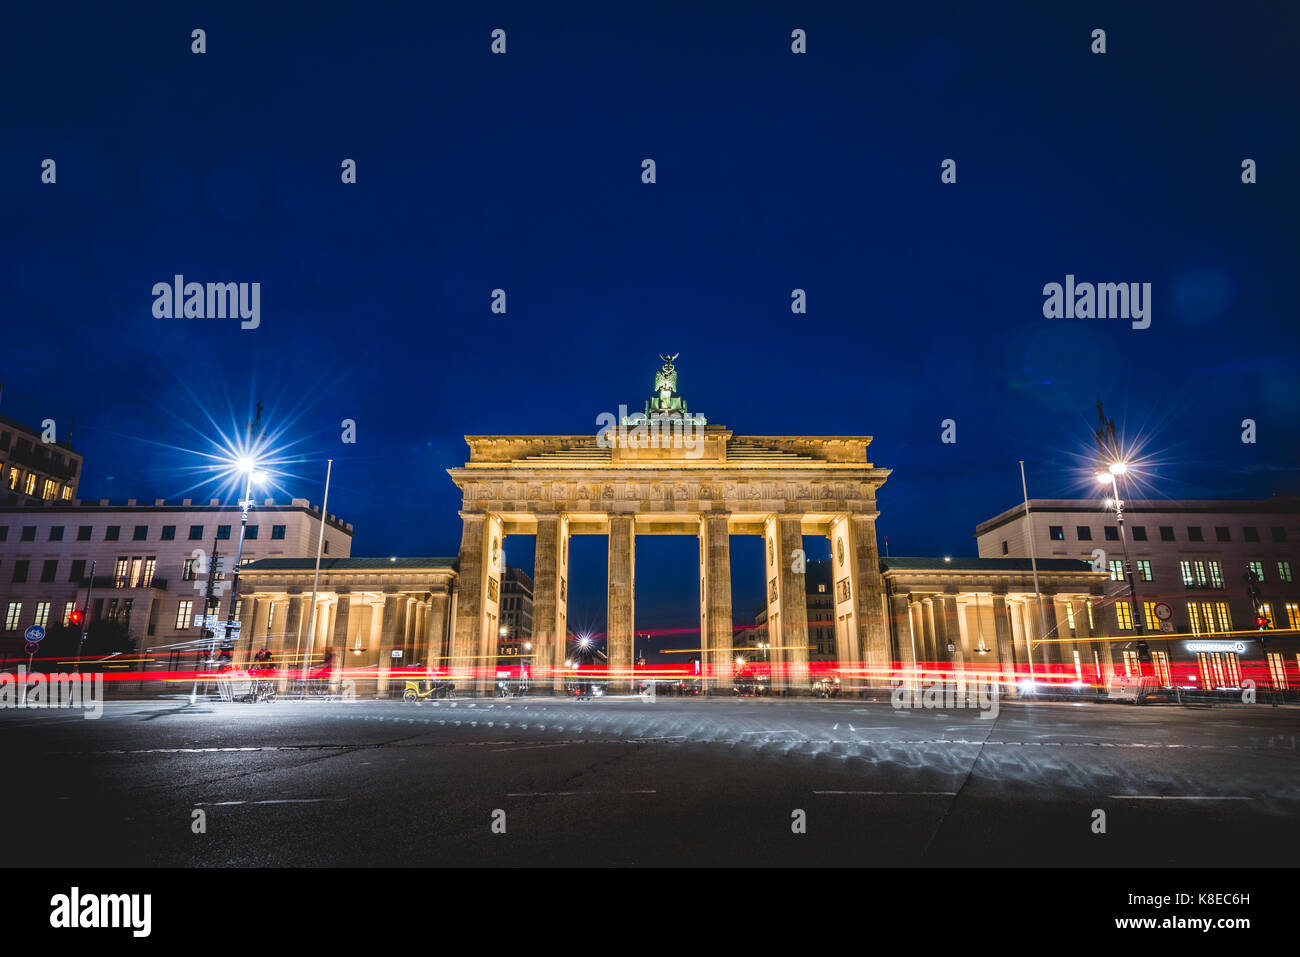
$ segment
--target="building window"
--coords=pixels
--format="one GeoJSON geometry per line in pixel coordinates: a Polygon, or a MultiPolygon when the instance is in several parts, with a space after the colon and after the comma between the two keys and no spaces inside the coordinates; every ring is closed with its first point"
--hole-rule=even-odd
{"type": "Polygon", "coordinates": [[[1288,689],[1284,659],[1281,653],[1269,652],[1266,656],[1273,688],[1283,690],[1288,689]]]}
{"type": "Polygon", "coordinates": [[[826,593],[827,587],[825,583],[818,583],[818,593],[826,593]]]}
{"type": "Polygon", "coordinates": [[[1276,526],[1271,528],[1271,534],[1273,542],[1287,542],[1287,537],[1286,532],[1284,527],[1276,526]]]}
{"type": "Polygon", "coordinates": [[[1167,542],[1171,542],[1175,541],[1174,530],[1172,526],[1160,526],[1160,532],[1161,540],[1167,542]]]}
{"type": "Polygon", "coordinates": [[[86,560],[82,559],[72,561],[69,577],[69,581],[78,582],[85,578],[85,570],[86,560]]]}
{"type": "Polygon", "coordinates": [[[176,526],[172,525],[164,525],[161,530],[160,539],[166,541],[170,541],[175,539],[176,526]]]}
{"type": "Polygon", "coordinates": [[[1123,561],[1119,559],[1109,559],[1108,565],[1112,581],[1124,581],[1124,572],[1123,561]]]}
{"type": "Polygon", "coordinates": [[[32,525],[33,526],[24,526],[21,535],[21,541],[26,542],[35,541],[36,531],[36,526],[32,525]]]}
{"type": "Polygon", "coordinates": [[[12,578],[12,583],[26,583],[29,566],[29,560],[15,560],[12,578]]]}
{"type": "Polygon", "coordinates": [[[1288,602],[1284,605],[1288,618],[1289,627],[1295,629],[1300,628],[1300,604],[1293,602],[1288,602]]]}
{"type": "Polygon", "coordinates": [[[1211,588],[1222,590],[1224,587],[1220,563],[1212,560],[1206,563],[1209,574],[1209,584],[1211,588]]]}
{"type": "Polygon", "coordinates": [[[58,561],[57,558],[43,561],[41,576],[40,580],[44,583],[54,582],[56,577],[58,561]]]}
{"type": "Polygon", "coordinates": [[[1078,526],[1076,528],[1078,540],[1083,541],[1091,541],[1091,531],[1089,526],[1078,526]]]}
{"type": "Polygon", "coordinates": [[[1086,604],[1090,633],[1095,633],[1092,601],[1088,601],[1086,604]]]}
{"type": "Polygon", "coordinates": [[[1217,541],[1222,542],[1230,542],[1231,540],[1229,527],[1216,526],[1215,531],[1217,541]]]}
{"type": "Polygon", "coordinates": [[[133,540],[136,541],[142,541],[147,540],[148,526],[146,525],[138,525],[134,527],[133,540]]]}
{"type": "Polygon", "coordinates": [[[79,526],[77,538],[78,541],[90,541],[92,536],[92,526],[79,526]]]}
{"type": "Polygon", "coordinates": [[[1291,564],[1289,560],[1279,560],[1277,563],[1279,581],[1289,583],[1293,581],[1291,564]]]}
{"type": "Polygon", "coordinates": [[[1125,650],[1123,653],[1123,659],[1126,677],[1131,677],[1140,676],[1141,672],[1141,664],[1137,652],[1130,650],[1125,650]]]}
{"type": "Polygon", "coordinates": [[[1258,577],[1259,582],[1265,582],[1264,566],[1262,561],[1248,561],[1248,569],[1258,577]]]}
{"type": "Polygon", "coordinates": [[[1147,536],[1145,526],[1136,525],[1131,528],[1132,537],[1134,541],[1147,541],[1147,536]]]}
{"type": "Polygon", "coordinates": [[[49,615],[50,605],[50,601],[40,601],[36,603],[35,615],[33,623],[43,628],[47,626],[49,615]]]}
{"type": "Polygon", "coordinates": [[[156,568],[156,556],[148,556],[145,560],[141,587],[147,588],[151,588],[156,568]]]}
{"type": "Polygon", "coordinates": [[[5,630],[11,632],[17,630],[21,615],[22,603],[18,602],[10,601],[7,607],[5,625],[5,630]]]}
{"type": "Polygon", "coordinates": [[[1151,601],[1143,601],[1145,627],[1148,631],[1155,632],[1160,630],[1160,622],[1156,615],[1154,610],[1157,602],[1151,601]]]}
{"type": "Polygon", "coordinates": [[[273,540],[283,540],[286,536],[286,525],[273,525],[272,530],[272,534],[271,536],[273,540]]]}
{"type": "Polygon", "coordinates": [[[20,474],[20,470],[15,467],[11,467],[9,471],[9,487],[11,491],[17,490],[20,474]]]}
{"type": "MultiPolygon", "coordinates": [[[[44,479],[41,498],[48,500],[53,500],[57,497],[58,483],[51,479],[44,479]]],[[[47,618],[48,616],[48,607],[47,609],[47,618]]]]}
{"type": "Polygon", "coordinates": [[[114,587],[120,589],[127,587],[127,577],[129,565],[129,560],[125,557],[119,557],[116,562],[114,576],[114,587]]]}
{"type": "Polygon", "coordinates": [[[1189,589],[1198,588],[1206,588],[1208,584],[1208,576],[1205,562],[1200,560],[1181,560],[1180,567],[1184,586],[1189,589]]]}
{"type": "Polygon", "coordinates": [[[72,612],[76,606],[75,601],[65,601],[61,624],[65,627],[70,625],[70,617],[72,612]]]}
{"type": "Polygon", "coordinates": [[[1168,655],[1162,651],[1156,651],[1152,653],[1154,670],[1162,687],[1172,687],[1171,673],[1169,663],[1168,655]]]}
{"type": "Polygon", "coordinates": [[[231,536],[231,525],[218,525],[216,537],[219,540],[228,540],[231,536]]]}
{"type": "Polygon", "coordinates": [[[329,543],[327,539],[323,543],[323,554],[329,554],[329,543]]]}
{"type": "Polygon", "coordinates": [[[0,542],[3,542],[7,540],[8,530],[8,526],[0,526],[0,542]]]}
{"type": "Polygon", "coordinates": [[[188,539],[191,540],[201,540],[203,536],[203,525],[191,525],[189,530],[188,539]]]}
{"type": "Polygon", "coordinates": [[[1118,541],[1119,539],[1118,526],[1104,526],[1104,536],[1107,541],[1118,541]]]}
{"type": "Polygon", "coordinates": [[[1069,602],[1065,606],[1068,627],[1071,633],[1074,634],[1076,628],[1075,617],[1073,602],[1069,602]]]}
{"type": "Polygon", "coordinates": [[[115,526],[108,526],[106,529],[105,541],[115,541],[119,540],[120,534],[120,526],[113,525],[115,526]]]}
{"type": "Polygon", "coordinates": [[[59,526],[51,526],[49,533],[49,541],[63,541],[64,526],[59,526]]]}
{"type": "Polygon", "coordinates": [[[258,536],[259,525],[248,525],[245,529],[245,538],[248,540],[256,540],[258,536]]]}
{"type": "Polygon", "coordinates": [[[175,628],[179,630],[191,627],[190,622],[192,608],[193,604],[192,600],[181,600],[178,605],[178,610],[175,623],[175,628]]]}
{"type": "Polygon", "coordinates": [[[1132,614],[1132,610],[1127,600],[1116,600],[1115,605],[1119,630],[1131,630],[1133,626],[1132,614]]]}
{"type": "Polygon", "coordinates": [[[71,500],[73,490],[71,485],[64,485],[61,496],[63,500],[71,500]]]}
{"type": "Polygon", "coordinates": [[[24,483],[24,493],[29,496],[34,496],[37,477],[34,473],[28,473],[26,480],[24,483]]]}
{"type": "Polygon", "coordinates": [[[1198,526],[1189,526],[1187,530],[1188,540],[1192,542],[1203,542],[1203,538],[1202,529],[1198,526]]]}
{"type": "Polygon", "coordinates": [[[182,580],[191,581],[196,579],[196,565],[197,559],[191,558],[184,561],[182,576],[182,580]]]}
{"type": "Polygon", "coordinates": [[[1049,539],[1057,541],[1063,541],[1064,537],[1063,526],[1049,526],[1049,539]]]}
{"type": "Polygon", "coordinates": [[[1257,542],[1260,540],[1259,536],[1258,527],[1246,526],[1243,529],[1243,537],[1245,542],[1257,542]]]}
{"type": "Polygon", "coordinates": [[[1136,563],[1138,572],[1139,580],[1149,582],[1153,580],[1151,564],[1149,560],[1140,559],[1136,563]]]}

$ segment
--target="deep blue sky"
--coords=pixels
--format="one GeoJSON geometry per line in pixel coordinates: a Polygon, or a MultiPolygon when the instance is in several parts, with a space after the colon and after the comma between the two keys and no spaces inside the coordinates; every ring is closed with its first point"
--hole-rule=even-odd
{"type": "MultiPolygon", "coordinates": [[[[199,448],[207,409],[227,428],[258,395],[307,458],[285,490],[319,502],[324,457],[337,458],[330,508],[357,525],[354,554],[455,554],[458,494],[443,470],[465,460],[464,433],[594,432],[596,414],[645,401],[660,352],[679,352],[680,388],[693,409],[742,433],[873,434],[872,460],[895,471],[882,493],[880,530],[894,554],[974,554],[973,525],[1017,502],[1022,457],[1034,497],[1081,494],[1096,398],[1156,459],[1148,494],[1171,497],[1264,495],[1296,487],[1300,385],[1295,296],[1300,8],[1285,4],[963,4],[636,4],[415,4],[405,7],[172,4],[6,9],[0,33],[0,315],[4,315],[1,412],[26,421],[78,419],[73,441],[87,457],[83,497],[176,497],[189,485],[173,469],[187,460],[149,441],[199,448]],[[1081,280],[1153,283],[1152,328],[1137,332],[1120,320],[1045,320],[1041,288],[1071,272],[1081,280]],[[177,272],[194,281],[261,281],[262,328],[246,332],[234,320],[154,319],[150,287],[177,272]],[[358,445],[338,444],[341,419],[358,421],[358,445]],[[492,288],[507,289],[508,316],[488,312],[492,288]],[[789,313],[792,288],[808,290],[808,316],[789,313]],[[508,55],[489,54],[489,32],[508,30],[508,55]],[[359,162],[358,185],[339,183],[342,158],[359,162]],[[1240,183],[1242,158],[1258,161],[1259,184],[1240,183]],[[38,182],[43,158],[57,159],[58,184],[38,182]],[[189,53],[192,28],[207,29],[208,53],[189,53]],[[1257,420],[1259,444],[1242,445],[1239,422],[1257,420]],[[808,54],[790,53],[792,28],[808,31],[808,54]],[[1092,28],[1107,30],[1108,53],[1089,53],[1092,28]],[[939,444],[942,419],[957,420],[958,443],[939,444]],[[958,184],[940,184],[939,164],[957,159],[958,184]],[[642,158],[657,160],[658,184],[640,183],[642,158]]],[[[638,625],[667,628],[696,621],[693,541],[638,541],[638,625]]],[[[603,539],[576,547],[573,621],[603,627],[603,539]]],[[[762,592],[758,543],[735,539],[737,617],[749,618],[762,592]]],[[[531,539],[506,545],[510,560],[531,566],[531,539]]]]}

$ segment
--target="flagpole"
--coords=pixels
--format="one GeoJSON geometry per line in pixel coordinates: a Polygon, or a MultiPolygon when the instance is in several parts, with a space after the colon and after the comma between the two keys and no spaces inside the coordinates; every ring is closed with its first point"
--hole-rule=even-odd
{"type": "Polygon", "coordinates": [[[328,513],[327,509],[332,467],[332,458],[327,463],[327,472],[324,496],[321,509],[321,525],[316,558],[311,603],[307,628],[307,638],[306,653],[303,659],[303,676],[305,681],[310,661],[314,632],[314,622],[316,611],[320,567],[328,513]]]}
{"type": "MultiPolygon", "coordinates": [[[[1019,463],[1022,480],[1022,490],[1025,506],[1027,530],[1032,569],[1040,624],[1040,640],[1046,640],[1045,618],[1038,578],[1032,521],[1025,477],[1024,463],[1021,459],[1019,463]]],[[[1032,651],[1032,642],[1027,639],[1026,641],[1031,687],[1034,681],[1034,671],[1032,651]]],[[[1046,662],[1046,650],[1044,653],[1046,662]]]]}

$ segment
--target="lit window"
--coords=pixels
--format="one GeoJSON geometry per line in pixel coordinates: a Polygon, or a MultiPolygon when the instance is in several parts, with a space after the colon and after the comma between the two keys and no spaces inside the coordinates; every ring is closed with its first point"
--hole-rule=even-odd
{"type": "Polygon", "coordinates": [[[1158,679],[1163,687],[1172,687],[1171,673],[1170,669],[1168,656],[1165,652],[1159,651],[1152,652],[1153,664],[1158,679]]]}
{"type": "Polygon", "coordinates": [[[6,614],[5,631],[15,631],[18,626],[20,618],[22,606],[22,602],[14,602],[10,601],[8,605],[6,614]]]}
{"type": "Polygon", "coordinates": [[[10,490],[15,490],[17,489],[20,477],[20,470],[15,467],[11,467],[9,470],[8,482],[10,490]]]}
{"type": "Polygon", "coordinates": [[[156,567],[156,556],[150,556],[145,559],[143,578],[141,583],[142,587],[147,588],[151,587],[156,567]]]}
{"type": "Polygon", "coordinates": [[[1285,607],[1288,618],[1289,627],[1295,629],[1300,627],[1300,604],[1293,602],[1286,602],[1285,607]]]}
{"type": "Polygon", "coordinates": [[[1151,564],[1149,560],[1138,560],[1136,563],[1140,580],[1148,582],[1153,580],[1151,564]]]}
{"type": "Polygon", "coordinates": [[[1262,561],[1248,561],[1248,567],[1250,571],[1254,572],[1260,582],[1265,581],[1264,566],[1262,561]]]}
{"type": "Polygon", "coordinates": [[[1143,602],[1145,627],[1150,631],[1158,631],[1160,628],[1160,620],[1156,617],[1154,609],[1157,602],[1151,601],[1143,602]]]}
{"type": "Polygon", "coordinates": [[[36,607],[34,620],[34,624],[43,628],[47,625],[48,621],[50,606],[50,601],[41,601],[36,603],[36,607]]]}
{"type": "Polygon", "coordinates": [[[58,483],[51,479],[46,479],[43,484],[42,491],[42,498],[48,500],[52,500],[57,497],[58,483]]]}
{"type": "Polygon", "coordinates": [[[125,557],[119,557],[116,562],[114,577],[115,587],[119,589],[128,587],[127,582],[129,563],[129,559],[125,557]]]}
{"type": "Polygon", "coordinates": [[[63,486],[61,496],[63,500],[71,500],[72,496],[72,486],[68,485],[67,486],[63,486]]]}
{"type": "Polygon", "coordinates": [[[29,473],[24,484],[24,493],[27,495],[34,495],[37,478],[36,474],[29,473]]]}
{"type": "Polygon", "coordinates": [[[1132,615],[1132,610],[1128,602],[1124,600],[1117,600],[1115,604],[1118,626],[1119,630],[1131,630],[1133,626],[1132,615]]]}
{"type": "Polygon", "coordinates": [[[193,603],[191,600],[180,600],[178,607],[178,612],[176,617],[175,628],[179,630],[190,627],[190,620],[193,603]]]}
{"type": "Polygon", "coordinates": [[[1124,572],[1123,561],[1118,559],[1109,559],[1108,564],[1110,572],[1111,581],[1124,581],[1124,572]]]}
{"type": "Polygon", "coordinates": [[[1209,577],[1210,587],[1217,589],[1223,589],[1224,585],[1221,570],[1220,563],[1216,561],[1208,561],[1207,565],[1209,573],[1209,577]]]}
{"type": "Polygon", "coordinates": [[[75,607],[75,601],[66,601],[65,603],[62,620],[62,625],[66,626],[70,624],[70,616],[75,607]]]}
{"type": "Polygon", "coordinates": [[[1293,580],[1290,560],[1278,560],[1278,570],[1279,580],[1283,582],[1289,583],[1293,580]]]}
{"type": "Polygon", "coordinates": [[[1281,653],[1270,652],[1266,655],[1273,688],[1283,690],[1288,688],[1284,659],[1281,653]]]}

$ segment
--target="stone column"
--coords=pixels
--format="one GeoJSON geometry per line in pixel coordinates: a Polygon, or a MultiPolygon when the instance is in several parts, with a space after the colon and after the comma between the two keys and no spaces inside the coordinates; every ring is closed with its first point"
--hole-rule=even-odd
{"type": "Polygon", "coordinates": [[[1014,653],[1010,619],[1005,594],[996,594],[992,596],[993,615],[996,635],[996,645],[999,658],[999,668],[1006,693],[1015,694],[1019,690],[1015,680],[1016,658],[1014,653]]]}
{"type": "Polygon", "coordinates": [[[447,593],[434,592],[431,596],[429,603],[426,627],[427,631],[427,653],[425,658],[428,674],[445,671],[447,663],[446,658],[447,652],[444,646],[444,641],[447,624],[449,597],[447,593]]]}
{"type": "MultiPolygon", "coordinates": [[[[462,512],[463,528],[458,560],[457,599],[450,666],[459,692],[463,694],[473,689],[477,683],[476,677],[487,664],[480,657],[485,628],[485,614],[487,567],[489,557],[486,553],[488,545],[487,534],[488,518],[485,514],[462,512]]],[[[494,675],[495,668],[487,668],[494,675]]]]}
{"type": "Polygon", "coordinates": [[[566,568],[568,532],[568,520],[560,514],[538,514],[535,547],[533,606],[533,657],[530,670],[534,684],[539,688],[548,688],[557,694],[563,687],[564,657],[567,637],[565,626],[567,598],[566,568]]]}
{"type": "MultiPolygon", "coordinates": [[[[1048,675],[1059,675],[1061,666],[1064,663],[1067,645],[1059,641],[1063,637],[1057,617],[1055,595],[1044,595],[1042,604],[1045,632],[1043,638],[1031,660],[1033,664],[1033,671],[1036,677],[1048,675]]],[[[1072,670],[1073,660],[1071,655],[1070,664],[1072,670]]]]}
{"type": "Polygon", "coordinates": [[[942,639],[945,644],[945,652],[948,656],[954,673],[959,693],[964,692],[967,665],[964,643],[957,600],[955,594],[943,594],[938,597],[937,619],[942,622],[942,639]],[[953,651],[946,653],[946,644],[950,642],[953,646],[953,651]]]}
{"type": "MultiPolygon", "coordinates": [[[[1089,631],[1098,639],[1111,637],[1112,630],[1109,625],[1108,616],[1092,601],[1083,602],[1084,607],[1083,612],[1086,622],[1089,606],[1092,610],[1093,621],[1089,631]]],[[[1098,640],[1096,644],[1102,666],[1104,680],[1108,683],[1115,676],[1114,643],[1108,640],[1098,640]]]]}
{"type": "MultiPolygon", "coordinates": [[[[880,571],[874,515],[856,514],[848,517],[846,521],[852,567],[850,576],[856,633],[855,661],[862,661],[872,673],[871,685],[884,685],[889,663],[888,635],[883,620],[883,580],[880,571]]],[[[837,555],[833,555],[832,561],[836,576],[840,571],[837,555]]]]}
{"type": "Polygon", "coordinates": [[[385,697],[388,691],[393,649],[400,646],[400,641],[405,629],[408,603],[405,596],[393,595],[386,595],[383,604],[376,691],[376,697],[385,697]]]}
{"type": "Polygon", "coordinates": [[[918,660],[915,646],[908,597],[904,594],[895,593],[890,596],[891,620],[896,638],[897,652],[895,659],[908,678],[912,677],[918,660]]]}
{"type": "Polygon", "coordinates": [[[331,688],[337,690],[340,679],[347,667],[349,618],[352,599],[349,593],[339,593],[331,608],[332,626],[329,632],[330,644],[334,654],[333,668],[330,676],[331,688]]]}
{"type": "Polygon", "coordinates": [[[802,521],[799,515],[782,514],[776,517],[773,527],[777,537],[776,563],[781,630],[781,642],[786,650],[784,654],[786,687],[793,692],[808,691],[810,687],[806,578],[806,574],[795,570],[793,551],[802,548],[802,521]]]}
{"type": "Polygon", "coordinates": [[[290,648],[294,649],[296,654],[305,653],[304,617],[303,612],[308,599],[300,595],[294,595],[287,598],[285,615],[283,644],[286,649],[290,648]]]}
{"type": "Polygon", "coordinates": [[[635,560],[635,535],[634,520],[631,515],[611,515],[609,519],[608,548],[607,637],[608,668],[611,674],[609,690],[621,692],[629,689],[628,677],[631,673],[634,626],[635,560]]]}
{"type": "Polygon", "coordinates": [[[710,690],[730,692],[733,682],[733,620],[732,613],[728,516],[724,514],[707,514],[700,519],[701,566],[700,571],[703,583],[702,628],[702,644],[707,650],[705,679],[710,690]]]}

